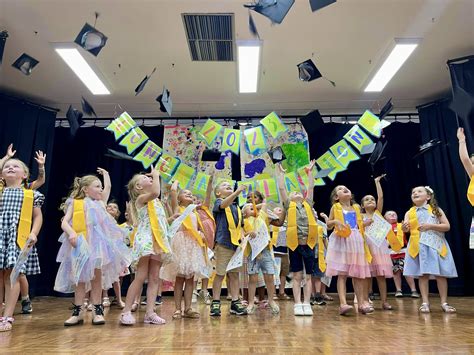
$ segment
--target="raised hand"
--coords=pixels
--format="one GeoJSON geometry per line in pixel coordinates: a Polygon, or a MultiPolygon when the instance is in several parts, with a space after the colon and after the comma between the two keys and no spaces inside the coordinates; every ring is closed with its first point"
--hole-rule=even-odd
{"type": "Polygon", "coordinates": [[[236,191],[240,193],[241,192],[245,191],[247,188],[247,186],[243,184],[241,185],[239,185],[236,191]]]}
{"type": "Polygon", "coordinates": [[[465,141],[465,137],[464,130],[462,127],[459,127],[457,131],[457,137],[460,142],[463,141],[465,141]]]}
{"type": "Polygon", "coordinates": [[[13,144],[10,144],[7,149],[6,157],[11,158],[16,154],[16,150],[13,150],[13,144]]]}
{"type": "Polygon", "coordinates": [[[43,167],[45,165],[46,155],[40,150],[35,152],[35,159],[40,167],[43,167]]]}
{"type": "Polygon", "coordinates": [[[109,175],[108,171],[102,168],[98,167],[97,169],[97,173],[103,176],[105,176],[109,175]]]}
{"type": "Polygon", "coordinates": [[[380,180],[384,178],[386,175],[387,174],[383,174],[379,176],[374,179],[374,180],[376,183],[380,182],[380,180]]]}

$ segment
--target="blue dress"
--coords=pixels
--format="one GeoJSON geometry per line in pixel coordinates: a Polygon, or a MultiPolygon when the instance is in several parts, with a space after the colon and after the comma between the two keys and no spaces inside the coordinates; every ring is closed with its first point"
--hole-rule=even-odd
{"type": "MultiPolygon", "coordinates": [[[[447,248],[447,255],[444,257],[440,256],[437,250],[419,242],[419,254],[414,258],[410,256],[408,252],[412,240],[410,239],[408,243],[403,274],[404,276],[419,277],[423,275],[430,275],[431,280],[436,276],[440,276],[448,278],[454,278],[458,276],[456,268],[450,248],[445,238],[445,233],[435,232],[437,234],[442,238],[447,248]]],[[[426,223],[439,224],[439,220],[433,215],[429,213],[427,207],[418,207],[416,212],[419,223],[426,223]]],[[[420,239],[424,233],[433,233],[433,231],[429,231],[427,232],[420,232],[420,239]]]]}

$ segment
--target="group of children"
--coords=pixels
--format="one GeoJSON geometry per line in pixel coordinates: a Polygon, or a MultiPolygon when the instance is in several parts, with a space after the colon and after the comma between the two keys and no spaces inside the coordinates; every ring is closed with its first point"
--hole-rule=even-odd
{"type": "MultiPolygon", "coordinates": [[[[388,302],[386,279],[394,277],[397,297],[401,296],[401,274],[406,277],[413,297],[419,297],[413,278],[418,278],[422,302],[419,312],[429,313],[428,284],[430,278],[436,279],[443,311],[451,314],[457,311],[447,303],[447,278],[457,277],[455,263],[444,235],[450,228],[446,215],[436,202],[434,191],[426,185],[413,188],[411,198],[413,205],[399,224],[395,211],[387,211],[383,217],[393,226],[386,240],[379,243],[367,237],[365,230],[383,213],[383,193],[379,177],[375,179],[377,198],[368,194],[357,205],[351,192],[346,186],[336,186],[331,193],[332,207],[329,214],[317,214],[313,206],[313,188],[308,186],[301,192],[286,192],[283,167],[276,165],[276,176],[281,204],[272,206],[257,192],[249,193],[247,203],[240,208],[236,201],[245,188],[242,184],[235,190],[229,182],[223,181],[213,188],[213,178],[209,181],[205,200],[201,201],[189,190],[181,188],[176,180],[166,194],[161,194],[159,171],[152,168],[150,173],[135,174],[128,183],[127,224],[117,225],[118,208],[107,207],[111,186],[108,172],[98,167],[99,176],[91,175],[76,178],[64,207],[63,230],[57,260],[60,264],[54,288],[57,292],[74,293],[74,304],[71,317],[63,324],[71,326],[83,323],[88,299],[93,310],[92,324],[105,324],[103,293],[115,286],[118,306],[123,309],[119,323],[129,326],[137,323],[134,316],[145,282],[147,301],[143,323],[164,324],[165,320],[156,314],[155,301],[161,280],[174,281],[174,319],[200,317],[200,313],[192,308],[192,299],[198,277],[202,279],[203,298],[210,299],[207,290],[209,278],[213,277],[210,316],[221,316],[221,289],[225,277],[230,298],[230,313],[238,316],[256,313],[255,296],[260,276],[267,289],[268,307],[274,315],[280,311],[276,300],[288,298],[284,290],[287,274],[291,271],[295,316],[313,316],[312,303],[322,304],[331,299],[326,293],[322,278],[337,277],[340,315],[346,315],[353,310],[346,297],[347,278],[351,277],[358,311],[362,314],[373,313],[374,307],[369,296],[373,277],[377,282],[384,311],[393,308],[388,302]],[[120,280],[129,270],[134,274],[124,304],[120,296],[120,280]],[[240,295],[239,272],[248,278],[248,292],[240,295]],[[243,253],[242,260],[229,268],[239,251],[243,253]],[[214,190],[215,203],[210,207],[211,195],[214,190]],[[262,246],[256,254],[257,239],[262,246]],[[280,264],[280,275],[275,264],[280,264]],[[274,289],[280,283],[278,294],[274,289]]],[[[10,275],[22,250],[36,243],[42,222],[41,206],[45,197],[35,190],[42,182],[38,181],[28,184],[29,171],[25,164],[15,157],[11,146],[1,163],[2,184],[0,188],[0,268],[5,305],[0,323],[0,331],[12,329],[14,308],[19,295],[20,281],[10,284],[10,275]]],[[[461,159],[472,181],[474,162],[468,158],[463,132],[461,128],[458,132],[461,159]]],[[[19,273],[28,275],[39,272],[38,256],[34,247],[19,273]]],[[[306,181],[313,181],[314,160],[305,169],[306,181]]],[[[44,181],[44,155],[38,151],[37,160],[43,173],[38,176],[44,181]]]]}

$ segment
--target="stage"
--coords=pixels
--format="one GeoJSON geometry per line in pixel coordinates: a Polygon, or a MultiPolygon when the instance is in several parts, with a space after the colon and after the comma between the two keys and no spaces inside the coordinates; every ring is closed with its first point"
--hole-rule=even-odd
{"type": "Polygon", "coordinates": [[[353,314],[346,317],[338,316],[338,302],[331,302],[325,306],[313,306],[314,317],[294,317],[292,301],[280,301],[281,314],[273,317],[269,310],[258,310],[255,315],[239,317],[228,315],[228,302],[223,299],[222,318],[209,317],[209,306],[198,303],[201,319],[171,320],[174,309],[172,297],[164,297],[164,305],[158,306],[157,313],[166,319],[167,324],[161,326],[143,325],[144,307],[139,312],[140,321],[132,328],[119,325],[120,310],[115,307],[106,310],[106,324],[102,326],[92,326],[90,311],[83,326],[64,327],[63,322],[69,317],[72,298],[37,297],[33,301],[34,312],[30,315],[16,314],[13,332],[0,334],[1,353],[132,353],[136,354],[155,353],[321,353],[329,354],[334,353],[366,354],[373,353],[447,353],[467,354],[474,352],[474,298],[451,298],[450,302],[459,312],[453,315],[444,314],[439,305],[439,298],[431,297],[432,314],[422,316],[418,312],[419,300],[409,298],[397,299],[392,297],[388,300],[396,309],[392,311],[382,311],[380,301],[375,301],[376,312],[370,315],[353,314]]]}

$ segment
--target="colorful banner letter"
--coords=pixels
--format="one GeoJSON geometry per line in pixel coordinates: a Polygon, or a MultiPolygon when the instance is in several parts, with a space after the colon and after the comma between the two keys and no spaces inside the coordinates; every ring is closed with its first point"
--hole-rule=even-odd
{"type": "Polygon", "coordinates": [[[271,135],[273,138],[277,138],[282,134],[288,130],[288,129],[284,123],[283,123],[275,112],[273,112],[264,117],[260,122],[266,129],[271,135]]]}
{"type": "Polygon", "coordinates": [[[175,171],[171,179],[179,182],[179,188],[182,189],[187,189],[195,173],[195,169],[181,162],[175,171]]]}
{"type": "Polygon", "coordinates": [[[274,178],[269,178],[271,179],[266,179],[256,180],[255,185],[256,183],[256,190],[260,191],[265,197],[266,201],[272,201],[278,203],[279,201],[279,197],[278,190],[276,182],[274,178]]]}
{"type": "Polygon", "coordinates": [[[365,133],[363,129],[356,125],[355,124],[344,136],[344,138],[350,143],[360,152],[362,152],[363,148],[372,144],[373,144],[373,142],[369,136],[365,133]]]}
{"type": "Polygon", "coordinates": [[[119,144],[127,148],[127,152],[129,155],[133,153],[138,147],[148,140],[148,136],[143,132],[141,128],[137,127],[135,128],[134,128],[123,138],[119,144]]]}
{"type": "Polygon", "coordinates": [[[298,178],[298,174],[295,172],[291,172],[286,174],[285,173],[284,179],[285,185],[287,192],[301,192],[301,188],[300,185],[298,178]]]}
{"type": "Polygon", "coordinates": [[[331,180],[334,180],[338,172],[344,171],[345,169],[337,160],[332,154],[329,150],[325,153],[316,160],[316,163],[323,169],[334,168],[328,176],[331,180]]]}
{"type": "Polygon", "coordinates": [[[245,128],[244,133],[246,140],[247,146],[250,154],[255,155],[259,155],[267,150],[266,141],[264,135],[262,126],[257,126],[257,127],[246,129],[245,128]]]}
{"type": "Polygon", "coordinates": [[[240,130],[236,129],[233,129],[225,128],[224,132],[223,137],[221,148],[220,150],[224,152],[226,151],[230,151],[236,154],[237,156],[239,153],[240,141],[241,135],[240,130]]]}
{"type": "Polygon", "coordinates": [[[378,117],[370,111],[366,110],[363,115],[359,118],[358,122],[357,122],[359,126],[363,127],[366,131],[376,138],[380,138],[381,134],[381,123],[378,117]]]}
{"type": "Polygon", "coordinates": [[[203,197],[207,196],[206,195],[207,187],[209,182],[210,176],[204,173],[200,172],[198,172],[192,186],[192,190],[193,194],[203,197]]]}
{"type": "Polygon", "coordinates": [[[286,157],[286,159],[282,162],[282,166],[288,171],[296,172],[298,168],[305,166],[309,163],[309,155],[307,147],[302,141],[297,143],[291,144],[284,143],[281,147],[286,157]]]}
{"type": "Polygon", "coordinates": [[[238,199],[239,206],[241,206],[245,204],[249,195],[256,190],[255,183],[254,181],[238,181],[237,184],[239,186],[243,185],[247,187],[246,190],[245,190],[239,194],[238,199]]]}
{"type": "Polygon", "coordinates": [[[152,164],[158,159],[161,154],[162,150],[160,147],[150,140],[148,140],[148,141],[139,153],[133,158],[134,160],[142,162],[143,165],[145,169],[148,169],[150,166],[152,164]]]}
{"type": "MultiPolygon", "coordinates": [[[[309,184],[309,177],[307,171],[306,173],[306,168],[307,166],[300,168],[297,170],[298,176],[298,180],[303,188],[306,190],[308,188],[309,184]]],[[[313,184],[311,187],[318,186],[324,186],[325,184],[324,180],[321,178],[317,178],[319,179],[314,179],[313,184]]],[[[315,166],[313,169],[313,177],[317,175],[317,170],[315,166]]]]}
{"type": "Polygon", "coordinates": [[[169,183],[173,174],[174,170],[177,168],[180,163],[179,159],[176,158],[168,154],[164,153],[163,153],[161,157],[159,159],[155,167],[159,171],[161,176],[166,183],[169,183]]]}
{"type": "Polygon", "coordinates": [[[355,161],[361,159],[358,155],[344,139],[341,139],[339,142],[330,147],[330,151],[341,164],[343,167],[347,168],[350,162],[355,161]]]}
{"type": "Polygon", "coordinates": [[[211,147],[217,136],[219,134],[223,127],[218,123],[212,120],[213,119],[208,119],[202,128],[199,133],[199,135],[206,143],[208,147],[211,147]]]}
{"type": "Polygon", "coordinates": [[[115,139],[117,140],[124,135],[133,128],[137,126],[136,122],[131,117],[127,112],[123,112],[123,113],[109,124],[105,129],[114,133],[115,139]]]}

